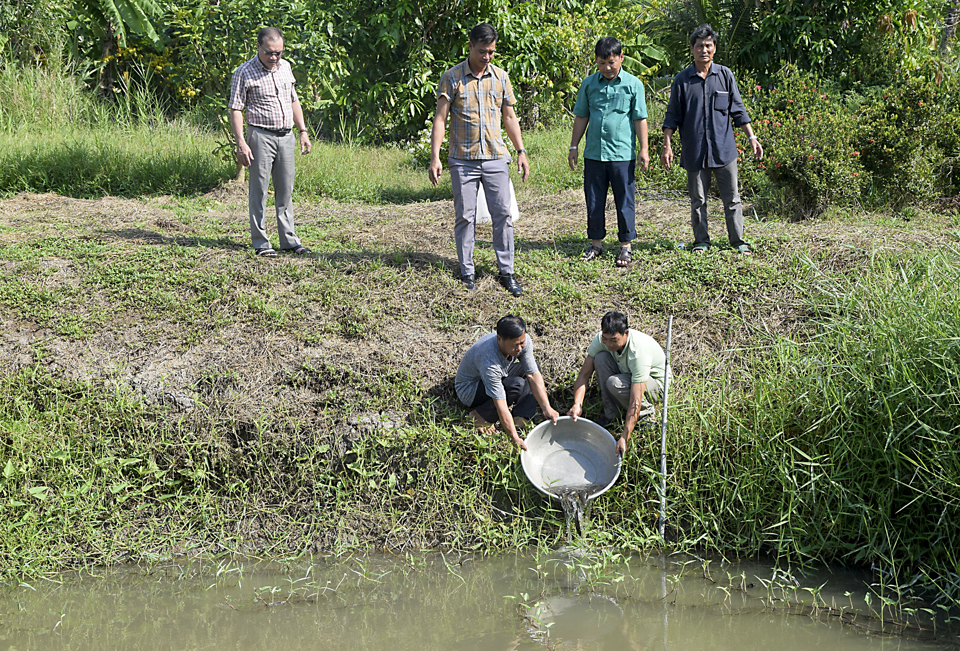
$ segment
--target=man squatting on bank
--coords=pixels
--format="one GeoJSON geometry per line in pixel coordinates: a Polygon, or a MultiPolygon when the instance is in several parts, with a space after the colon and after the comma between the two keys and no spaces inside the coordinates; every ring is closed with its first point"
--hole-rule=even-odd
{"type": "Polygon", "coordinates": [[[644,86],[640,80],[622,69],[623,56],[621,43],[614,37],[603,37],[595,45],[595,54],[598,71],[585,79],[581,84],[573,111],[575,117],[568,157],[570,169],[576,171],[580,141],[586,129],[586,144],[584,150],[584,190],[587,213],[587,236],[591,241],[584,251],[581,260],[587,263],[603,255],[602,242],[606,235],[605,209],[608,187],[612,187],[617,216],[619,249],[614,262],[617,267],[627,267],[631,261],[631,242],[636,239],[635,214],[636,141],[640,144],[640,162],[644,170],[649,168],[647,117],[644,86]]]}
{"type": "Polygon", "coordinates": [[[559,414],[551,407],[543,379],[533,355],[533,345],[522,318],[508,314],[498,321],[495,332],[483,336],[467,350],[459,365],[455,380],[455,389],[459,399],[469,410],[478,429],[489,430],[499,420],[502,428],[521,449],[526,450],[526,445],[517,433],[515,418],[522,424],[532,421],[539,403],[545,417],[556,424],[559,414]]]}
{"type": "Polygon", "coordinates": [[[299,143],[302,156],[310,153],[312,147],[299,100],[294,87],[296,82],[289,63],[282,59],[284,44],[282,33],[277,28],[265,27],[258,34],[258,55],[239,66],[233,74],[228,108],[231,128],[237,144],[237,160],[243,167],[250,167],[248,204],[252,245],[257,256],[276,257],[265,230],[265,217],[267,190],[273,177],[278,237],[280,249],[299,255],[310,254],[310,250],[302,245],[295,233],[292,197],[294,182],[296,141],[291,129],[295,125],[299,132],[299,143]],[[250,129],[246,139],[243,130],[244,113],[250,129]]]}
{"type": "Polygon", "coordinates": [[[703,255],[709,247],[707,196],[712,176],[716,178],[723,204],[729,243],[742,254],[750,256],[750,248],[743,239],[742,207],[738,189],[737,149],[733,127],[742,127],[749,139],[753,155],[758,159],[763,158],[763,150],[752,130],[748,116],[731,69],[713,63],[718,35],[711,25],[705,24],[697,28],[689,37],[694,64],[677,74],[672,83],[670,96],[663,125],[664,143],[660,161],[668,170],[673,162],[672,134],[679,129],[681,140],[680,165],[687,171],[695,254],[703,255]]]}
{"type": "Polygon", "coordinates": [[[655,412],[654,402],[659,400],[664,384],[666,359],[664,351],[654,339],[646,334],[629,328],[626,315],[611,310],[602,317],[600,330],[591,343],[574,385],[574,402],[567,414],[575,420],[583,414],[583,402],[591,376],[596,373],[604,410],[604,417],[596,422],[605,428],[616,420],[622,407],[626,409],[623,431],[616,445],[619,455],[625,454],[630,436],[639,421],[652,419],[655,412]]]}
{"type": "Polygon", "coordinates": [[[509,154],[501,132],[501,122],[517,152],[517,166],[524,182],[529,177],[529,166],[523,144],[519,121],[513,107],[516,102],[507,72],[491,63],[496,48],[497,32],[491,25],[484,23],[472,28],[469,37],[469,55],[467,60],[443,73],[438,90],[437,105],[431,136],[431,161],[428,173],[431,183],[436,187],[442,172],[440,153],[448,114],[450,118],[449,161],[455,211],[455,234],[461,283],[469,290],[474,290],[476,279],[473,259],[478,186],[483,185],[493,227],[492,241],[498,263],[500,284],[513,296],[521,296],[522,288],[514,274],[514,232],[510,206],[509,154]]]}

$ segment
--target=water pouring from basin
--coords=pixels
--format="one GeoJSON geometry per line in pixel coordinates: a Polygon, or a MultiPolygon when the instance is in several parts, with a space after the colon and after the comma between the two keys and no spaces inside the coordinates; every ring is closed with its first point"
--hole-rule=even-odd
{"type": "Polygon", "coordinates": [[[616,481],[620,474],[621,460],[616,450],[616,441],[608,431],[596,423],[581,417],[575,421],[569,416],[559,418],[556,425],[546,420],[533,429],[525,440],[528,449],[521,454],[521,463],[527,477],[536,488],[552,498],[560,500],[566,514],[568,539],[575,524],[581,531],[589,511],[589,501],[608,490],[616,481]]]}

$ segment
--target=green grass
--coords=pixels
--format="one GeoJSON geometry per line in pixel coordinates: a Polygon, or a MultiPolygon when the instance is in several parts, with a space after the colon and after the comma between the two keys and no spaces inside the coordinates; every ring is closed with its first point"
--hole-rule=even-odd
{"type": "MultiPolygon", "coordinates": [[[[813,285],[803,298],[810,317],[803,338],[762,337],[755,349],[742,351],[743,363],[727,369],[712,383],[686,387],[685,436],[675,438],[676,515],[686,535],[697,533],[712,545],[738,553],[748,550],[772,553],[793,564],[809,559],[839,559],[852,564],[875,564],[901,583],[917,572],[935,576],[955,576],[959,568],[948,542],[960,534],[954,527],[960,495],[956,478],[960,462],[954,442],[960,430],[960,264],[956,250],[919,254],[907,261],[891,255],[877,255],[856,277],[836,278],[809,264],[807,278],[813,285]]],[[[956,589],[945,592],[956,601],[956,589]]]]}
{"type": "MultiPolygon", "coordinates": [[[[63,223],[9,219],[0,248],[0,316],[44,333],[31,341],[34,363],[0,375],[0,558],[11,575],[199,546],[256,552],[448,546],[492,551],[562,539],[562,514],[530,487],[502,437],[481,437],[466,425],[450,389],[460,344],[511,311],[528,319],[553,404],[565,408],[585,344],[605,309],[625,309],[634,323],[658,324],[674,313],[677,373],[670,429],[670,527],[673,543],[682,549],[738,555],[770,552],[786,564],[832,560],[881,566],[894,583],[934,586],[942,600],[960,600],[955,580],[960,464],[954,441],[960,421],[960,260],[955,249],[936,250],[925,242],[957,230],[957,216],[939,226],[932,214],[894,217],[829,212],[826,230],[799,231],[787,225],[754,224],[758,255],[747,259],[720,245],[701,258],[675,248],[687,235],[685,212],[642,225],[632,268],[579,264],[583,225],[536,214],[519,227],[517,270],[527,290],[517,301],[493,287],[494,252],[484,240],[477,251],[481,290],[469,298],[458,289],[451,238],[429,241],[445,218],[419,210],[418,201],[449,198],[449,182],[433,188],[403,149],[318,144],[311,156],[298,157],[298,233],[317,254],[311,259],[256,260],[248,250],[244,210],[203,195],[231,171],[213,155],[218,136],[145,110],[145,98],[123,106],[97,104],[66,78],[25,77],[36,89],[18,88],[7,69],[0,77],[15,99],[0,108],[0,192],[49,191],[80,197],[176,195],[135,203],[168,211],[176,227],[133,215],[121,222],[63,214],[63,223]],[[295,367],[271,368],[255,403],[237,406],[251,382],[246,365],[227,358],[203,368],[190,388],[198,406],[191,414],[141,398],[119,376],[88,383],[44,361],[60,346],[138,332],[140,352],[181,351],[238,335],[279,342],[296,349],[330,346],[295,367]],[[877,228],[921,244],[871,249],[845,241],[877,228]],[[52,95],[64,125],[34,131],[24,125],[52,95]],[[399,427],[362,430],[349,422],[364,414],[395,414],[399,427]]],[[[637,434],[620,479],[594,512],[598,530],[619,546],[647,548],[656,537],[659,437],[637,434]]],[[[527,135],[533,169],[526,196],[579,188],[580,176],[566,167],[568,133],[561,129],[527,135]]],[[[674,188],[682,172],[651,171],[640,186],[674,188]]]]}

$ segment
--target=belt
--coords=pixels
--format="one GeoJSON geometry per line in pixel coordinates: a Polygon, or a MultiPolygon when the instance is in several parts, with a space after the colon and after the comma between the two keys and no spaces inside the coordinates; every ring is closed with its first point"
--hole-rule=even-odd
{"type": "Polygon", "coordinates": [[[287,135],[293,130],[289,128],[276,130],[258,126],[251,125],[260,130],[265,131],[277,136],[282,137],[287,135]]]}

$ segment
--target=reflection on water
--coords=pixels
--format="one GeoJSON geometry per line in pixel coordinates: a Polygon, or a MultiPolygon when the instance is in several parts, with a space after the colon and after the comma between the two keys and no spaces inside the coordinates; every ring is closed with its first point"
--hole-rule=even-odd
{"type": "MultiPolygon", "coordinates": [[[[255,649],[488,650],[554,649],[676,651],[691,649],[805,651],[820,647],[840,651],[906,651],[941,648],[930,642],[863,634],[857,627],[841,625],[835,617],[810,617],[808,610],[773,601],[763,582],[771,576],[770,568],[744,566],[708,572],[701,566],[657,559],[621,559],[568,550],[549,554],[488,558],[437,553],[423,557],[366,557],[327,562],[272,564],[233,560],[210,563],[196,560],[143,568],[109,568],[94,576],[74,576],[0,592],[0,649],[177,649],[255,649]]],[[[864,595],[866,587],[850,576],[826,575],[806,578],[809,587],[827,582],[819,599],[858,606],[846,592],[864,595]]],[[[811,596],[801,588],[795,594],[811,596]]]]}

